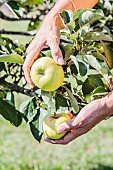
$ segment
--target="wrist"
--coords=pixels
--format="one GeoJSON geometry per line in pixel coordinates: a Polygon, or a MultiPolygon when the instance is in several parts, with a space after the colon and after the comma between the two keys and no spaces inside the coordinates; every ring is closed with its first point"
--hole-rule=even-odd
{"type": "Polygon", "coordinates": [[[111,92],[105,97],[101,99],[100,98],[102,105],[103,103],[103,112],[106,116],[107,117],[111,116],[113,113],[113,91],[111,92]]]}

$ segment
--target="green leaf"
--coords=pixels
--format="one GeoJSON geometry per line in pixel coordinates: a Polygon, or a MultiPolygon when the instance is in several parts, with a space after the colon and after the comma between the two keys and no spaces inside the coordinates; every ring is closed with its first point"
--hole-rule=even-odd
{"type": "Polygon", "coordinates": [[[36,126],[37,126],[37,121],[33,122],[28,123],[30,124],[30,129],[32,133],[32,134],[36,140],[40,142],[42,137],[43,133],[38,130],[36,126]]]}
{"type": "Polygon", "coordinates": [[[8,92],[6,96],[6,100],[8,100],[13,104],[11,105],[15,106],[15,101],[13,92],[8,92]]]}
{"type": "Polygon", "coordinates": [[[99,86],[93,90],[92,94],[97,94],[100,93],[98,94],[102,93],[107,92],[105,88],[106,87],[100,86],[99,86]]]}
{"type": "MultiPolygon", "coordinates": [[[[41,130],[40,132],[40,123],[41,121],[42,123],[42,118],[40,122],[40,120],[39,115],[40,117],[40,108],[39,110],[38,108],[37,113],[31,122],[29,123],[31,132],[32,132],[32,134],[36,140],[40,142],[42,137],[42,133],[43,134],[41,130]]],[[[42,125],[41,124],[41,126],[42,126],[42,125]]]]}
{"type": "Polygon", "coordinates": [[[106,62],[108,65],[111,70],[113,67],[113,43],[109,43],[108,41],[108,43],[106,42],[104,43],[102,43],[104,50],[106,58],[106,62]]]}
{"type": "Polygon", "coordinates": [[[14,1],[9,1],[8,4],[13,10],[19,10],[19,6],[18,2],[14,1]]]}
{"type": "Polygon", "coordinates": [[[83,56],[87,59],[87,63],[97,70],[99,73],[101,69],[101,66],[98,61],[94,56],[90,55],[85,55],[83,56]]]}
{"type": "Polygon", "coordinates": [[[43,4],[43,0],[24,0],[24,3],[22,4],[27,5],[32,5],[43,4]]]}
{"type": "Polygon", "coordinates": [[[66,25],[72,33],[73,29],[74,31],[75,26],[75,22],[73,21],[72,21],[67,24],[66,25]]]}
{"type": "Polygon", "coordinates": [[[83,36],[84,41],[113,41],[112,37],[110,37],[110,36],[105,34],[102,32],[87,32],[84,36],[84,38],[83,36]]]}
{"type": "Polygon", "coordinates": [[[41,54],[42,52],[45,56],[50,57],[52,56],[51,51],[52,50],[45,50],[43,51],[42,49],[41,54]]]}
{"type": "Polygon", "coordinates": [[[63,10],[62,13],[62,17],[65,22],[65,23],[69,23],[69,22],[73,21],[73,12],[70,10],[63,10]]]}
{"type": "Polygon", "coordinates": [[[1,71],[5,69],[5,66],[3,62],[1,62],[0,65],[0,71],[1,71]]]}
{"type": "Polygon", "coordinates": [[[74,73],[77,73],[78,72],[81,76],[85,76],[87,74],[87,66],[82,62],[81,61],[77,61],[77,59],[79,59],[79,55],[78,55],[76,57],[71,55],[71,59],[74,63],[75,64],[75,67],[72,64],[71,69],[74,73]],[[78,58],[77,57],[78,56],[78,58]],[[75,68],[75,67],[77,67],[75,68]]]}
{"type": "Polygon", "coordinates": [[[38,29],[40,27],[41,21],[37,20],[35,21],[30,21],[29,25],[28,26],[28,31],[32,31],[38,29]]]}
{"type": "Polygon", "coordinates": [[[65,98],[61,95],[60,94],[56,94],[55,99],[55,106],[57,111],[60,107],[68,107],[67,101],[66,98],[65,98]]]}
{"type": "Polygon", "coordinates": [[[30,129],[35,139],[40,142],[43,134],[42,126],[42,122],[44,118],[48,113],[45,109],[40,108],[40,109],[37,110],[37,113],[33,119],[32,122],[29,123],[30,127],[30,129]]]}
{"type": "Polygon", "coordinates": [[[54,97],[56,92],[55,91],[51,92],[48,92],[41,90],[41,95],[43,100],[46,105],[47,103],[48,111],[53,112],[54,112],[55,108],[55,102],[54,97]]]}
{"type": "Polygon", "coordinates": [[[85,76],[87,73],[87,66],[82,62],[78,62],[79,66],[79,72],[81,76],[85,76]]]}
{"type": "Polygon", "coordinates": [[[74,63],[77,69],[77,70],[79,74],[79,65],[77,60],[75,56],[71,55],[70,57],[71,59],[74,63]]]}
{"type": "Polygon", "coordinates": [[[90,93],[94,90],[94,88],[90,83],[88,77],[84,82],[82,86],[82,91],[84,95],[86,95],[90,93]]]}
{"type": "Polygon", "coordinates": [[[98,99],[106,96],[107,94],[108,96],[108,93],[106,89],[104,88],[106,87],[99,86],[93,90],[92,95],[94,99],[98,99]]]}
{"type": "Polygon", "coordinates": [[[1,100],[0,98],[0,113],[6,120],[10,121],[10,123],[17,127],[22,123],[22,119],[21,114],[20,112],[16,110],[14,106],[10,104],[10,101],[6,100],[1,100]]]}
{"type": "Polygon", "coordinates": [[[6,91],[2,90],[1,88],[0,90],[0,99],[1,99],[5,98],[6,94],[6,91]]]}
{"type": "Polygon", "coordinates": [[[12,63],[23,64],[24,61],[22,56],[21,56],[17,54],[11,53],[13,54],[5,55],[0,55],[0,62],[8,62],[12,63]]]}
{"type": "Polygon", "coordinates": [[[88,10],[82,13],[79,18],[79,22],[80,26],[82,26],[86,24],[89,24],[93,22],[102,18],[103,16],[104,18],[104,14],[102,10],[100,9],[97,10],[89,9],[88,10]]]}
{"type": "Polygon", "coordinates": [[[89,75],[88,78],[90,84],[95,88],[99,86],[104,86],[104,84],[99,75],[89,75]]]}
{"type": "Polygon", "coordinates": [[[69,58],[71,54],[72,55],[75,50],[73,46],[74,45],[69,44],[64,46],[63,45],[63,49],[65,54],[64,54],[65,56],[64,61],[65,59],[65,63],[69,58]]]}
{"type": "Polygon", "coordinates": [[[79,10],[73,14],[73,20],[75,20],[79,18],[81,14],[87,10],[88,9],[82,9],[80,10],[79,10]]]}
{"type": "Polygon", "coordinates": [[[75,64],[71,64],[70,68],[71,72],[71,74],[77,75],[78,73],[78,72],[77,68],[75,64]]]}
{"type": "Polygon", "coordinates": [[[21,104],[20,108],[24,116],[26,121],[29,122],[31,122],[36,115],[37,113],[38,105],[37,107],[37,102],[36,98],[31,98],[33,99],[29,99],[25,101],[21,104]]]}
{"type": "Polygon", "coordinates": [[[63,86],[66,90],[68,94],[70,101],[71,105],[73,108],[76,114],[77,113],[79,112],[79,108],[77,100],[75,98],[72,93],[67,87],[63,86]]]}

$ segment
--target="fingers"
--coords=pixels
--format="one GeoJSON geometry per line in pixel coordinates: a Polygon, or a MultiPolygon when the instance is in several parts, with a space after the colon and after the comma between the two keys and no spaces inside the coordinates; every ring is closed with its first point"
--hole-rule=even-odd
{"type": "Polygon", "coordinates": [[[70,111],[66,111],[65,113],[69,115],[72,120],[74,117],[70,111]]]}
{"type": "Polygon", "coordinates": [[[84,128],[80,128],[73,130],[67,133],[63,138],[56,140],[52,140],[48,138],[45,138],[45,141],[53,144],[59,144],[66,145],[67,144],[78,137],[79,136],[80,136],[85,133],[86,133],[86,129],[84,128]]]}
{"type": "Polygon", "coordinates": [[[61,50],[60,49],[57,44],[53,44],[51,45],[50,45],[52,56],[56,63],[60,65],[63,65],[64,63],[64,62],[61,50]]]}
{"type": "Polygon", "coordinates": [[[37,57],[39,53],[38,50],[34,55],[33,52],[32,52],[26,56],[26,58],[23,66],[23,70],[25,75],[26,80],[31,87],[32,88],[35,86],[31,79],[30,72],[31,67],[33,63],[37,57]]]}
{"type": "Polygon", "coordinates": [[[62,125],[58,126],[57,131],[59,133],[63,133],[65,131],[70,131],[76,128],[80,127],[81,123],[82,123],[79,119],[78,117],[74,117],[69,111],[67,111],[68,115],[69,113],[72,118],[71,119],[71,120],[61,124],[62,125]]]}
{"type": "Polygon", "coordinates": [[[37,58],[40,52],[44,45],[44,42],[41,42],[41,44],[37,44],[37,42],[35,38],[31,43],[26,51],[27,51],[27,55],[23,66],[23,70],[25,75],[26,80],[29,84],[31,87],[32,88],[35,86],[31,79],[30,72],[31,67],[34,62],[37,58]]]}
{"type": "Polygon", "coordinates": [[[50,35],[49,34],[50,39],[49,37],[46,44],[50,47],[53,59],[54,59],[57,64],[62,65],[64,64],[64,62],[63,58],[62,53],[59,47],[60,38],[60,34],[59,30],[55,27],[54,27],[50,35]]]}

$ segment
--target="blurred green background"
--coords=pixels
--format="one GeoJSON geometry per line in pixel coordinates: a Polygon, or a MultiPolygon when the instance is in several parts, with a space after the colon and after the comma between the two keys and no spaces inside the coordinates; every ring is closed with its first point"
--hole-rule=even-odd
{"type": "MultiPolygon", "coordinates": [[[[69,144],[65,146],[59,145],[53,145],[45,142],[43,138],[40,144],[35,140],[29,130],[29,126],[26,125],[24,121],[21,127],[16,128],[6,121],[0,116],[0,170],[113,170],[113,118],[106,120],[101,123],[93,129],[87,134],[78,138],[69,144]]],[[[12,22],[0,20],[0,29],[11,30],[23,31],[27,29],[27,22],[23,21],[24,22],[16,22],[15,21],[13,25],[12,22]]],[[[9,36],[14,40],[18,39],[21,43],[28,42],[32,39],[32,37],[20,36],[9,36]]],[[[22,100],[22,95],[18,94],[16,96],[18,103],[15,104],[19,107],[20,100],[22,100]]]]}

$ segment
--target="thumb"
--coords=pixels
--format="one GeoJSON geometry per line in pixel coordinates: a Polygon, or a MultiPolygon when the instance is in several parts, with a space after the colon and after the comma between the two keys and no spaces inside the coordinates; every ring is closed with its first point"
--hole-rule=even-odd
{"type": "Polygon", "coordinates": [[[62,133],[66,131],[70,131],[75,128],[75,121],[74,120],[76,119],[72,119],[72,120],[66,122],[61,124],[61,125],[58,126],[57,131],[58,133],[62,133]]]}

